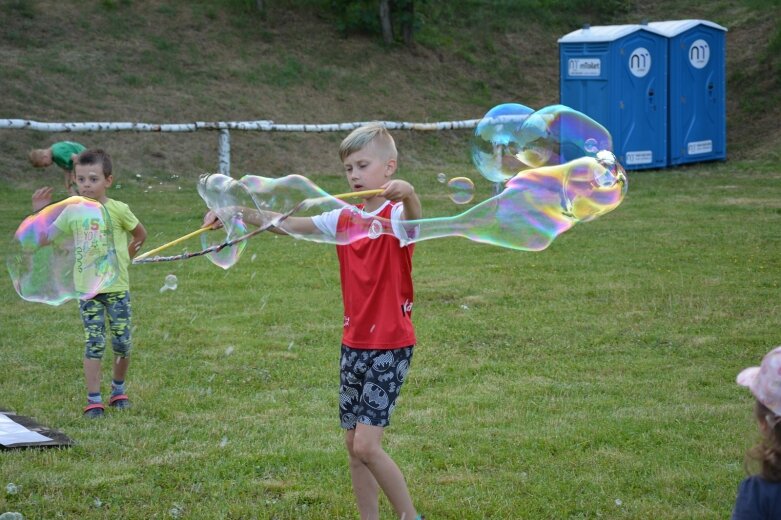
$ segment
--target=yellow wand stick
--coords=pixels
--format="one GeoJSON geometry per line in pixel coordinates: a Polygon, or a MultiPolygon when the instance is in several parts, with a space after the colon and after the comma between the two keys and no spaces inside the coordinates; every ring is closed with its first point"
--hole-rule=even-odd
{"type": "Polygon", "coordinates": [[[357,197],[380,195],[385,189],[372,189],[374,190],[369,190],[353,192],[334,195],[331,196],[338,199],[352,198],[357,197]]]}
{"type": "Polygon", "coordinates": [[[178,244],[188,239],[198,235],[212,228],[211,226],[207,226],[199,229],[195,231],[171,241],[145,253],[134,258],[134,260],[140,260],[147,257],[157,253],[168,248],[178,244]]]}
{"type": "MultiPolygon", "coordinates": [[[[159,252],[174,246],[193,237],[197,236],[206,231],[212,229],[211,226],[206,226],[176,239],[138,256],[133,259],[136,260],[141,260],[159,252]]],[[[332,197],[339,199],[367,196],[371,196],[378,195],[384,191],[383,189],[375,189],[373,190],[368,190],[345,193],[334,195],[332,197]]]]}

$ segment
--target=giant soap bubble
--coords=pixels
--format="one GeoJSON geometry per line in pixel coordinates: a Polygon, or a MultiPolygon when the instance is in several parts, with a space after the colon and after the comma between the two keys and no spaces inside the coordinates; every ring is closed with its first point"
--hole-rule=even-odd
{"type": "Polygon", "coordinates": [[[525,105],[514,103],[505,103],[497,106],[488,111],[476,127],[472,141],[472,158],[476,167],[485,178],[493,182],[504,182],[514,176],[525,167],[520,161],[517,156],[521,150],[522,143],[519,142],[521,127],[533,110],[525,105]]]}
{"type": "MultiPolygon", "coordinates": [[[[207,248],[238,238],[247,233],[247,228],[244,222],[240,211],[235,211],[228,215],[229,208],[252,207],[254,203],[243,185],[234,182],[232,178],[224,176],[205,176],[198,185],[198,191],[210,209],[222,208],[218,214],[223,224],[227,237],[220,233],[212,233],[201,235],[202,247],[207,248]]],[[[240,241],[233,245],[208,254],[208,258],[216,265],[226,269],[235,264],[246,246],[246,241],[240,241]]]]}
{"type": "Polygon", "coordinates": [[[9,247],[7,267],[17,293],[25,300],[53,305],[59,305],[71,299],[90,298],[111,285],[118,275],[118,266],[109,214],[103,205],[92,199],[75,196],[50,205],[27,217],[19,226],[9,247]]]}
{"type": "Polygon", "coordinates": [[[584,114],[563,105],[549,106],[535,112],[523,105],[508,102],[493,108],[481,119],[476,128],[472,146],[473,162],[484,177],[493,182],[504,182],[512,178],[522,170],[562,164],[581,157],[595,157],[599,150],[612,151],[612,140],[608,131],[601,125],[584,114]]]}
{"type": "Polygon", "coordinates": [[[277,179],[249,176],[236,180],[217,173],[201,180],[199,191],[208,191],[207,187],[218,188],[230,193],[245,191],[253,201],[252,205],[244,206],[219,203],[232,198],[209,192],[203,197],[213,202],[210,206],[224,223],[236,218],[246,219],[262,227],[274,226],[294,237],[313,241],[342,245],[366,238],[375,239],[383,234],[394,235],[405,245],[428,239],[455,236],[518,250],[537,251],[544,249],[559,235],[579,222],[590,221],[618,206],[626,193],[627,181],[624,171],[611,152],[603,151],[596,157],[584,157],[559,165],[524,170],[508,181],[502,192],[455,216],[401,222],[384,219],[328,195],[305,177],[293,175],[277,179]],[[319,229],[303,232],[293,224],[295,218],[325,214],[338,211],[339,226],[337,232],[331,235],[319,229]]]}
{"type": "MultiPolygon", "coordinates": [[[[544,249],[559,235],[578,223],[592,220],[616,208],[622,201],[627,189],[627,175],[612,153],[612,138],[603,126],[581,113],[562,105],[549,106],[535,112],[523,105],[507,104],[493,108],[479,124],[472,150],[475,163],[483,176],[505,188],[501,192],[457,215],[403,222],[400,212],[390,219],[379,217],[379,210],[371,213],[329,194],[306,177],[294,175],[274,179],[249,174],[237,180],[221,174],[203,175],[198,184],[199,194],[223,224],[223,236],[218,232],[205,242],[203,251],[160,260],[176,259],[208,254],[213,262],[227,269],[238,261],[246,239],[272,227],[298,239],[342,245],[365,239],[376,239],[384,235],[393,235],[404,245],[428,239],[455,236],[518,250],[537,251],[544,249]],[[313,218],[302,222],[301,217],[313,218]]],[[[463,176],[451,188],[459,203],[470,202],[472,194],[472,182],[463,176]]]]}

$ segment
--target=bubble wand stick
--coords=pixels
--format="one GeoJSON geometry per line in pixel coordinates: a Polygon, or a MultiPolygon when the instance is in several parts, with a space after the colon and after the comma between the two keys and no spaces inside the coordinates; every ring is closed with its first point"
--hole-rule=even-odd
{"type": "MultiPolygon", "coordinates": [[[[175,256],[148,258],[150,256],[200,234],[213,228],[210,226],[202,227],[197,230],[140,255],[133,259],[133,264],[180,260],[200,256],[213,252],[218,252],[225,248],[247,239],[281,223],[286,218],[306,205],[312,199],[308,199],[299,203],[293,208],[284,214],[275,222],[229,241],[208,248],[201,251],[190,253],[185,253],[175,256]]],[[[383,189],[374,189],[340,194],[331,196],[334,198],[341,199],[357,197],[378,195],[384,191],[383,189]]]]}
{"type": "Polygon", "coordinates": [[[160,246],[145,253],[136,257],[134,260],[139,261],[144,259],[161,251],[174,246],[193,237],[197,236],[206,231],[212,228],[210,226],[206,226],[201,228],[160,246]]]}
{"type": "Polygon", "coordinates": [[[373,196],[381,194],[385,189],[371,189],[373,190],[368,190],[352,192],[334,195],[331,196],[334,198],[341,199],[368,196],[373,196]]]}

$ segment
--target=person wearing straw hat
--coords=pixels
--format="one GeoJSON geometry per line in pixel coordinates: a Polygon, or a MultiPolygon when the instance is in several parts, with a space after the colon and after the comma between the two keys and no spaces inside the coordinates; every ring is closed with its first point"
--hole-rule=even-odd
{"type": "Polygon", "coordinates": [[[756,400],[755,414],[762,437],[760,443],[748,452],[748,456],[758,462],[760,467],[759,473],[746,478],[740,483],[736,501],[732,516],[733,520],[781,519],[781,345],[767,353],[759,366],[746,368],[737,375],[737,383],[750,389],[756,400]]]}

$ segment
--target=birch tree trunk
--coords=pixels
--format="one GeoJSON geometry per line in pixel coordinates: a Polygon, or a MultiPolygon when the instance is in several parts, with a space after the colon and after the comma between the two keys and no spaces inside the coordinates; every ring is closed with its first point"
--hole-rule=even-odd
{"type": "Polygon", "coordinates": [[[392,44],[394,39],[390,11],[390,0],[380,0],[379,5],[379,13],[383,40],[386,45],[392,44]]]}
{"type": "Polygon", "coordinates": [[[405,45],[409,46],[413,44],[414,26],[414,21],[415,17],[414,12],[414,0],[401,0],[401,26],[402,38],[405,45]]]}
{"type": "Polygon", "coordinates": [[[262,20],[266,20],[267,13],[266,8],[267,10],[267,2],[264,0],[255,0],[256,10],[260,13],[262,20]]]}

